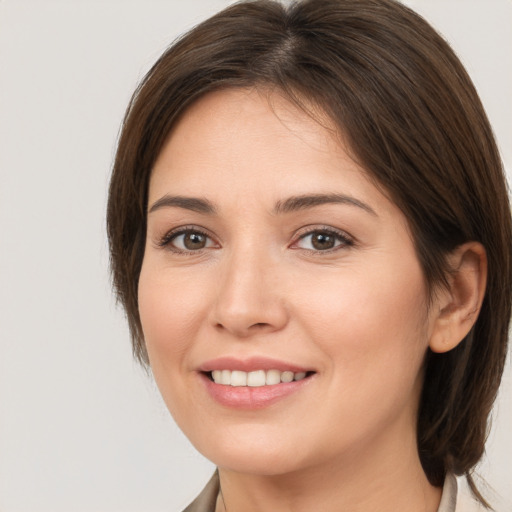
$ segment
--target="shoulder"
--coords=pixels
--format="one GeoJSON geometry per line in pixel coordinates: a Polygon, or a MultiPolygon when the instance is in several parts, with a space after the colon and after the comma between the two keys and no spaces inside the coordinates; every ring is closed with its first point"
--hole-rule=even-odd
{"type": "Polygon", "coordinates": [[[219,480],[218,473],[216,470],[208,483],[194,501],[182,511],[185,512],[214,512],[216,504],[217,497],[219,490],[219,480]]]}

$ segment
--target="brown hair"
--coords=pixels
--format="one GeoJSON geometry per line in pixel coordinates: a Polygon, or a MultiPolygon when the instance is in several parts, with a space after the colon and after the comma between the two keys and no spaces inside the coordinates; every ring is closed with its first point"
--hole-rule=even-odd
{"type": "Polygon", "coordinates": [[[277,90],[303,108],[311,102],[327,114],[342,131],[359,163],[406,215],[429,287],[446,281],[446,255],[458,245],[471,240],[482,242],[488,258],[488,285],[481,312],[468,337],[453,350],[443,354],[428,353],[418,421],[418,448],[424,469],[431,483],[440,487],[447,471],[467,475],[473,488],[470,471],[482,456],[487,432],[487,420],[499,386],[507,350],[507,335],[511,304],[512,270],[510,258],[512,235],[510,209],[501,161],[485,112],[468,75],[448,44],[418,15],[394,0],[305,0],[286,7],[270,0],[241,1],[212,17],[179,39],[163,54],[139,85],[130,103],[121,132],[111,180],[107,219],[114,286],[128,316],[135,356],[146,365],[148,361],[138,312],[137,287],[144,252],[148,185],[153,165],[172,126],[187,107],[205,93],[227,87],[258,87],[277,90]]]}

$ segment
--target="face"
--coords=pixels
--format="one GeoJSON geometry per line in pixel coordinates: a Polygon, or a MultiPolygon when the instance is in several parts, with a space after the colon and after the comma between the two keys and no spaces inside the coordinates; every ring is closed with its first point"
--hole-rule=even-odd
{"type": "Polygon", "coordinates": [[[211,93],[192,105],[174,129],[154,165],[149,188],[147,239],[139,285],[140,314],[152,371],[171,414],[198,450],[219,466],[237,471],[269,475],[304,470],[330,461],[344,463],[371,450],[393,447],[395,453],[414,440],[418,398],[422,380],[422,365],[433,323],[428,313],[425,282],[403,213],[375,187],[345,150],[340,138],[277,95],[266,96],[253,90],[230,90],[211,93]]]}

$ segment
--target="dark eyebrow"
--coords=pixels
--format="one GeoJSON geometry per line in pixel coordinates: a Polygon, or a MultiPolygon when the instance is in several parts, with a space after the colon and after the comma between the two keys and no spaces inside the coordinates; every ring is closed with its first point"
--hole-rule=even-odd
{"type": "Polygon", "coordinates": [[[367,204],[355,198],[340,194],[313,194],[311,195],[304,195],[294,196],[282,201],[278,201],[275,206],[273,212],[275,214],[288,213],[313,207],[325,204],[345,204],[357,207],[375,216],[377,216],[376,212],[367,204]]]}
{"type": "MultiPolygon", "coordinates": [[[[365,203],[355,198],[340,194],[313,194],[294,196],[277,202],[273,210],[273,214],[283,214],[306,209],[325,204],[345,204],[358,207],[371,214],[377,216],[376,212],[369,206],[365,203]]],[[[151,206],[148,211],[151,213],[159,209],[167,207],[175,207],[189,210],[204,214],[213,215],[217,213],[217,210],[213,203],[206,199],[190,197],[164,195],[151,206]]]]}
{"type": "Polygon", "coordinates": [[[159,199],[149,208],[148,212],[151,213],[159,209],[166,207],[175,207],[194,211],[195,212],[212,215],[216,213],[216,208],[211,202],[206,199],[197,198],[180,196],[173,196],[165,195],[159,199]]]}

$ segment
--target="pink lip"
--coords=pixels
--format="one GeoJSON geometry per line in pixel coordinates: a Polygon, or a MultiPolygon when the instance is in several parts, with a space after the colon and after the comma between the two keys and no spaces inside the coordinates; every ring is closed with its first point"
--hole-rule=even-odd
{"type": "Polygon", "coordinates": [[[198,369],[200,377],[210,396],[220,404],[227,407],[248,410],[260,409],[271,405],[282,399],[294,394],[310,384],[314,378],[314,374],[301,380],[260,387],[251,387],[247,386],[235,387],[228,385],[217,384],[210,379],[208,373],[214,370],[237,370],[247,372],[261,370],[293,371],[295,373],[312,371],[304,367],[283,361],[264,357],[254,357],[244,360],[231,357],[223,357],[204,362],[198,369]]]}
{"type": "Polygon", "coordinates": [[[267,386],[257,387],[235,387],[228,385],[216,384],[204,373],[198,373],[205,386],[207,391],[214,400],[220,404],[227,407],[248,410],[262,409],[275,403],[299,391],[310,383],[314,379],[314,375],[298,381],[267,386]]]}
{"type": "Polygon", "coordinates": [[[244,360],[231,357],[220,357],[203,363],[198,369],[200,372],[210,372],[214,370],[226,370],[224,369],[244,371],[247,372],[259,370],[268,370],[291,371],[295,373],[311,371],[311,369],[306,368],[290,363],[283,361],[265,357],[252,357],[244,360]]]}

